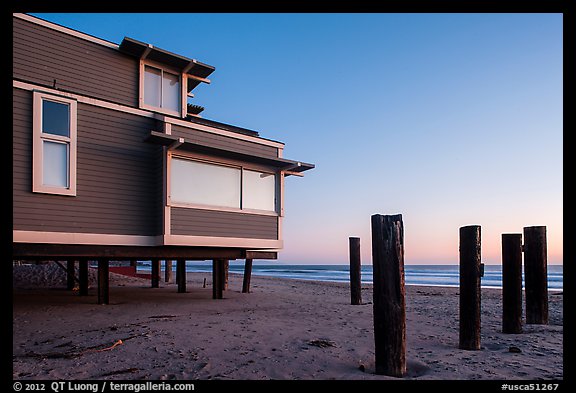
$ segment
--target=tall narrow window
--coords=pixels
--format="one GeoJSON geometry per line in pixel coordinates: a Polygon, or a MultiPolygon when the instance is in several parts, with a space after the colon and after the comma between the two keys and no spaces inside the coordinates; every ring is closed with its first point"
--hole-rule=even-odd
{"type": "Polygon", "coordinates": [[[143,102],[145,106],[162,109],[167,111],[180,113],[181,107],[180,101],[181,99],[181,88],[180,77],[177,73],[173,73],[160,68],[155,67],[148,65],[144,65],[143,96],[143,102]]]}
{"type": "Polygon", "coordinates": [[[32,178],[33,192],[47,193],[65,195],[76,195],[76,125],[77,103],[73,100],[34,91],[33,106],[33,171],[32,178]]]}

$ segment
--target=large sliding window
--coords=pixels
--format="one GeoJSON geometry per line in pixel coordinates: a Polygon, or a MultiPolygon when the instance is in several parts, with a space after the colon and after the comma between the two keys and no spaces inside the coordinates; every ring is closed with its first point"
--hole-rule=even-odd
{"type": "Polygon", "coordinates": [[[238,208],[240,208],[240,196],[241,170],[237,168],[210,164],[189,160],[173,158],[171,162],[171,200],[175,202],[238,208]]]}
{"type": "Polygon", "coordinates": [[[159,109],[164,112],[181,114],[181,97],[182,91],[180,77],[178,73],[169,71],[162,68],[149,65],[143,65],[143,74],[142,93],[143,97],[142,101],[145,107],[152,109],[159,109]]]}
{"type": "Polygon", "coordinates": [[[170,179],[170,203],[175,204],[196,205],[258,211],[276,212],[276,174],[251,170],[236,166],[228,166],[174,157],[171,160],[170,179]]]}
{"type": "Polygon", "coordinates": [[[76,195],[76,165],[77,101],[69,99],[38,92],[34,92],[33,101],[33,171],[32,182],[33,192],[47,193],[65,195],[76,195]]]}

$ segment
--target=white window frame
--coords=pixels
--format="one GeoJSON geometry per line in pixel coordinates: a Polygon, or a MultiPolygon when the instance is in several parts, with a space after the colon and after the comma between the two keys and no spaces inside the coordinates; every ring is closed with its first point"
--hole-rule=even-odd
{"type": "Polygon", "coordinates": [[[148,110],[164,114],[176,116],[184,118],[187,112],[187,100],[186,87],[187,79],[183,77],[182,72],[178,70],[155,62],[142,60],[140,61],[139,80],[139,107],[142,109],[148,110]],[[145,93],[145,67],[147,66],[161,70],[162,74],[165,72],[172,74],[178,75],[180,88],[180,111],[175,111],[161,107],[153,106],[145,103],[144,97],[145,93]]]}
{"type": "Polygon", "coordinates": [[[73,99],[65,98],[57,95],[49,94],[38,91],[33,91],[33,122],[32,187],[32,191],[36,193],[41,193],[62,195],[69,196],[76,196],[77,190],[77,101],[73,99]],[[44,141],[68,144],[68,187],[51,186],[43,184],[44,173],[43,156],[43,145],[44,141]],[[42,132],[42,109],[44,100],[47,100],[67,105],[69,106],[69,137],[51,134],[42,132]]]}
{"type": "Polygon", "coordinates": [[[214,161],[196,157],[191,157],[187,155],[168,153],[166,182],[167,198],[166,197],[167,206],[175,207],[192,208],[208,210],[225,211],[252,214],[280,216],[279,210],[281,209],[280,197],[281,197],[278,173],[259,167],[238,163],[214,161]],[[172,201],[171,194],[171,164],[172,158],[193,161],[205,164],[230,167],[235,168],[240,170],[241,178],[240,185],[240,208],[227,207],[214,205],[209,205],[194,203],[188,203],[172,201]],[[242,196],[244,170],[256,171],[269,174],[275,176],[275,190],[274,211],[254,209],[248,209],[243,207],[243,194],[242,196]]]}

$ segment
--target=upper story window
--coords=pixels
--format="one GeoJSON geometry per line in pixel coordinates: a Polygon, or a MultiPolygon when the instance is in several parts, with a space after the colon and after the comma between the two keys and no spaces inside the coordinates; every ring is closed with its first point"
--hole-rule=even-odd
{"type": "Polygon", "coordinates": [[[182,98],[182,84],[180,74],[160,67],[147,64],[143,64],[141,75],[142,82],[141,85],[141,106],[147,109],[155,110],[161,112],[180,116],[182,108],[181,102],[182,98]]]}
{"type": "Polygon", "coordinates": [[[33,192],[76,196],[76,157],[77,143],[76,139],[77,129],[77,101],[38,92],[34,92],[33,99],[33,171],[32,182],[33,192]]]}

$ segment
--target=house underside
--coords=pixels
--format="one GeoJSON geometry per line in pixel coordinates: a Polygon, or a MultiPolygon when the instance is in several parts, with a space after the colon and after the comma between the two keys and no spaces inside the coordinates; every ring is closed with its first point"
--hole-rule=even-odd
{"type": "Polygon", "coordinates": [[[245,259],[244,278],[242,292],[246,293],[250,292],[250,282],[253,259],[273,260],[277,258],[277,251],[261,251],[236,248],[192,247],[180,246],[159,246],[155,247],[137,246],[91,245],[76,245],[29,243],[13,243],[13,260],[32,262],[39,261],[53,261],[59,264],[67,273],[67,289],[73,289],[77,281],[80,296],[88,296],[88,268],[90,263],[97,262],[98,274],[98,304],[108,304],[110,296],[109,283],[110,261],[131,261],[134,266],[136,261],[151,261],[151,287],[156,289],[159,285],[161,260],[165,262],[165,269],[171,273],[166,273],[166,281],[171,280],[172,262],[176,260],[176,281],[179,293],[186,293],[186,261],[212,261],[212,283],[214,299],[222,299],[227,284],[228,266],[229,260],[245,259]],[[76,264],[78,264],[78,276],[75,276],[76,264]],[[61,265],[61,261],[66,261],[66,266],[61,265]]]}

